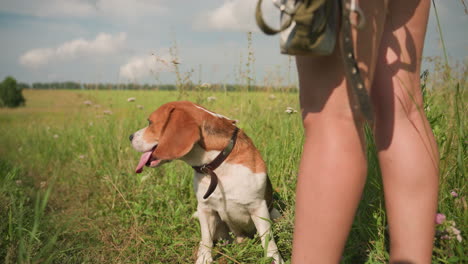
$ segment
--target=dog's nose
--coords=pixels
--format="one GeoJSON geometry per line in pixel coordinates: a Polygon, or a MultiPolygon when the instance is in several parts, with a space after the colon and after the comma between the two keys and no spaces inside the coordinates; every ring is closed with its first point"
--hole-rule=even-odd
{"type": "Polygon", "coordinates": [[[129,136],[129,140],[132,141],[134,137],[134,134],[132,134],[129,136]]]}

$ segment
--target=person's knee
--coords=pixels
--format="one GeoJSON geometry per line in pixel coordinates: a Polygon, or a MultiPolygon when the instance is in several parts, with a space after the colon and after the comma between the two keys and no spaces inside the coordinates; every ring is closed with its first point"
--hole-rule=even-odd
{"type": "Polygon", "coordinates": [[[421,119],[422,116],[425,116],[423,105],[413,100],[403,100],[396,98],[397,99],[392,101],[388,100],[382,101],[379,103],[375,104],[375,117],[378,122],[381,126],[387,127],[391,124],[403,121],[409,121],[414,122],[421,119]]]}

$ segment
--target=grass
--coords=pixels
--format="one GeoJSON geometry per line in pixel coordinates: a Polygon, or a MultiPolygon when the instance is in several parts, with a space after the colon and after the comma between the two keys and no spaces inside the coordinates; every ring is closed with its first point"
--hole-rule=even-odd
{"type": "MultiPolygon", "coordinates": [[[[239,125],[253,140],[267,162],[270,177],[281,203],[282,218],[275,222],[273,233],[284,259],[290,259],[292,240],[296,179],[303,141],[301,120],[299,113],[285,114],[286,107],[298,108],[297,93],[281,92],[212,92],[208,86],[195,92],[133,91],[25,91],[27,106],[21,109],[0,109],[0,218],[0,262],[9,263],[193,263],[200,237],[198,221],[191,218],[196,206],[192,185],[192,171],[189,166],[176,161],[138,175],[133,171],[140,156],[129,145],[128,136],[146,124],[146,116],[161,104],[182,97],[202,104],[209,109],[239,121],[239,125]],[[207,96],[215,96],[217,100],[206,101],[207,96]],[[127,102],[128,97],[136,97],[136,102],[127,102]],[[93,101],[90,107],[82,103],[87,100],[93,101]]],[[[439,210],[462,231],[463,241],[440,239],[445,227],[440,226],[433,258],[434,263],[460,263],[466,260],[466,225],[468,218],[466,196],[466,150],[464,101],[466,102],[465,84],[463,78],[454,80],[439,89],[425,90],[426,109],[440,148],[441,158],[441,178],[439,210]],[[450,191],[456,191],[459,197],[453,197],[450,191]]],[[[380,174],[374,146],[369,139],[368,150],[369,170],[367,184],[348,241],[342,263],[385,263],[388,259],[388,240],[380,174]]],[[[216,263],[268,263],[258,237],[241,244],[218,245],[214,249],[216,263]]]]}

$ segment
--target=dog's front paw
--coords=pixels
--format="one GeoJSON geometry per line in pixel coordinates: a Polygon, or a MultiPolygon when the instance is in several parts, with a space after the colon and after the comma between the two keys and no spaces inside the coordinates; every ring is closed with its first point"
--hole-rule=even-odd
{"type": "Polygon", "coordinates": [[[279,253],[277,254],[275,254],[272,256],[274,260],[273,259],[272,264],[284,264],[284,262],[282,258],[279,253]]]}
{"type": "Polygon", "coordinates": [[[210,255],[206,255],[200,256],[197,258],[196,264],[210,264],[214,261],[213,260],[211,256],[211,253],[210,255]]]}
{"type": "Polygon", "coordinates": [[[198,257],[196,263],[197,264],[211,264],[213,261],[211,253],[211,248],[207,247],[200,243],[200,246],[198,252],[198,257]]]}

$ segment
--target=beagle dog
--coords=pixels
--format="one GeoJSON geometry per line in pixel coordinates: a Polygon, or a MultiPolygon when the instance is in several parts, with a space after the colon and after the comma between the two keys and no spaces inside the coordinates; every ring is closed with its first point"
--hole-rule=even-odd
{"type": "Polygon", "coordinates": [[[282,264],[283,262],[272,234],[270,220],[279,216],[279,212],[272,207],[272,185],[267,175],[266,166],[259,152],[249,137],[236,126],[236,121],[210,111],[196,104],[186,101],[165,103],[150,115],[148,126],[136,132],[130,136],[130,140],[135,150],[143,153],[136,168],[136,173],[140,173],[145,166],[156,167],[168,161],[179,159],[184,161],[194,168],[194,190],[198,201],[197,210],[194,215],[199,219],[201,230],[201,241],[198,250],[196,264],[213,263],[211,250],[214,242],[220,239],[231,240],[229,232],[233,233],[236,241],[240,242],[247,237],[252,237],[257,231],[261,239],[263,247],[267,246],[267,256],[273,258],[275,264],[282,264]]]}

